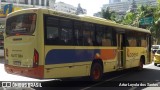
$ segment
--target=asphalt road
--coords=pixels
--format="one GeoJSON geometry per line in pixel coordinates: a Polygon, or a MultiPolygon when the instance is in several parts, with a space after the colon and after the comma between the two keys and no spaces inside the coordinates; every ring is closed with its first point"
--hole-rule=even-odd
{"type": "Polygon", "coordinates": [[[120,73],[118,76],[112,77],[101,82],[84,88],[81,88],[81,90],[107,90],[105,89],[110,90],[160,90],[160,66],[158,65],[159,66],[154,66],[153,63],[152,64],[146,65],[144,66],[144,70],[142,71],[129,70],[123,73],[120,73]]]}
{"type": "MultiPolygon", "coordinates": [[[[131,69],[123,71],[109,73],[105,74],[103,80],[99,82],[94,82],[88,81],[88,78],[77,78],[67,79],[57,80],[53,79],[47,80],[43,80],[42,83],[43,88],[34,88],[37,90],[67,90],[65,89],[70,90],[160,90],[160,65],[156,66],[155,67],[153,63],[152,64],[146,65],[144,66],[144,70],[142,71],[137,71],[133,69],[131,69]]],[[[31,78],[14,75],[8,74],[4,71],[4,67],[3,65],[4,63],[2,59],[0,59],[0,73],[1,71],[0,77],[0,81],[34,81],[41,82],[41,80],[33,79],[31,78]]]]}
{"type": "Polygon", "coordinates": [[[49,90],[55,89],[54,90],[89,90],[160,90],[160,65],[156,66],[153,65],[153,62],[152,64],[146,65],[144,66],[144,70],[140,71],[137,71],[133,69],[131,69],[123,71],[109,73],[105,74],[103,80],[99,82],[94,82],[86,81],[88,80],[84,78],[74,79],[67,79],[70,81],[65,80],[61,82],[59,81],[53,81],[45,82],[43,85],[51,88],[42,88],[38,90],[46,89],[49,90]]]}

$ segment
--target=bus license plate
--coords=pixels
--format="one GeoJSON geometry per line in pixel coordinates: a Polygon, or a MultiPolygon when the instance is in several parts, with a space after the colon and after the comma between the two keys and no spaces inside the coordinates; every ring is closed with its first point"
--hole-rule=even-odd
{"type": "Polygon", "coordinates": [[[13,61],[14,65],[21,65],[21,62],[19,61],[14,61],[14,63],[13,61]]]}

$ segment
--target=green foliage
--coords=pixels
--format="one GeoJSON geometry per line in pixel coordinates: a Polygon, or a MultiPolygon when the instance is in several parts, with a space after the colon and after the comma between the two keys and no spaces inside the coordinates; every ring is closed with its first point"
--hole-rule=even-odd
{"type": "Polygon", "coordinates": [[[126,24],[124,25],[129,25],[137,27],[144,28],[150,30],[152,35],[154,39],[156,39],[160,40],[159,37],[160,39],[160,0],[156,0],[159,2],[157,6],[156,7],[152,7],[148,5],[144,6],[143,5],[139,6],[138,7],[136,11],[137,12],[130,12],[132,11],[125,13],[127,14],[120,19],[117,19],[117,15],[118,17],[117,13],[116,13],[112,11],[111,12],[109,8],[105,9],[107,10],[102,10],[101,13],[102,17],[107,19],[110,20],[118,22],[116,23],[126,24]],[[140,19],[145,18],[147,17],[153,17],[153,24],[151,25],[139,25],[140,19]]]}
{"type": "Polygon", "coordinates": [[[157,0],[158,3],[160,3],[160,0],[157,0]]]}
{"type": "Polygon", "coordinates": [[[101,11],[102,17],[109,20],[116,21],[116,15],[117,15],[114,11],[110,11],[109,6],[106,10],[102,9],[101,11]]]}
{"type": "MultiPolygon", "coordinates": [[[[131,13],[133,12],[127,12],[126,14],[120,23],[134,26],[142,28],[148,29],[150,30],[152,35],[154,39],[159,39],[160,37],[159,33],[160,35],[160,4],[158,5],[156,6],[158,7],[152,7],[148,5],[144,6],[140,6],[137,8],[137,12],[131,13]],[[139,25],[140,19],[145,18],[147,17],[153,17],[153,24],[151,25],[139,25]]],[[[160,3],[160,0],[158,0],[159,1],[160,3]]]]}
{"type": "Polygon", "coordinates": [[[128,24],[126,25],[132,25],[136,17],[136,15],[134,13],[130,12],[128,12],[124,17],[123,22],[122,20],[122,24],[126,24],[124,25],[128,24]]]}

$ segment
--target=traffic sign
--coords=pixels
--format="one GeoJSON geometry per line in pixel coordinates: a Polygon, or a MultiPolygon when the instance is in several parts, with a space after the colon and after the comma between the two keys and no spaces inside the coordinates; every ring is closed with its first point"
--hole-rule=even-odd
{"type": "Polygon", "coordinates": [[[149,25],[153,24],[153,17],[144,17],[146,18],[141,18],[139,22],[140,25],[149,25]]]}

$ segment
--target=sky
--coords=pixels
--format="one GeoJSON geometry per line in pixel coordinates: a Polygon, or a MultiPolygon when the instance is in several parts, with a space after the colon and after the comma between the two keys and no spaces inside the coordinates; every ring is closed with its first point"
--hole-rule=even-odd
{"type": "Polygon", "coordinates": [[[102,8],[103,4],[106,4],[110,1],[108,0],[56,0],[56,3],[61,1],[62,2],[72,5],[76,7],[77,7],[80,2],[81,7],[87,10],[87,15],[92,15],[97,12],[100,11],[101,11],[101,6],[102,8]]]}

